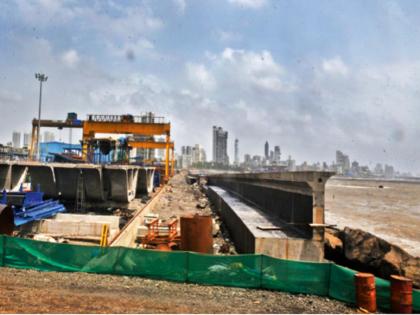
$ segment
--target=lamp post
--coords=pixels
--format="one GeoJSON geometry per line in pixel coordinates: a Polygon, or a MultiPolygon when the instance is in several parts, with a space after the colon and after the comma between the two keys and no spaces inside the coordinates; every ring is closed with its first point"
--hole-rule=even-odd
{"type": "Polygon", "coordinates": [[[37,137],[37,144],[36,142],[37,150],[37,159],[39,162],[40,158],[40,140],[39,142],[40,136],[40,129],[41,125],[40,121],[41,117],[41,113],[42,93],[42,88],[43,82],[47,81],[48,77],[44,74],[39,73],[35,73],[35,77],[40,83],[39,103],[38,114],[38,118],[37,137]]]}

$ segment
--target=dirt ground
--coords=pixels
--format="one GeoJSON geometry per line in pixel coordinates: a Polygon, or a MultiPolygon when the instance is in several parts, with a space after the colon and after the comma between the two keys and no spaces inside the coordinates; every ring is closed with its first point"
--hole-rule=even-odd
{"type": "Polygon", "coordinates": [[[42,272],[31,270],[20,270],[8,268],[0,268],[0,313],[355,313],[357,310],[339,302],[315,296],[295,295],[271,291],[185,284],[130,277],[74,273],[42,272]]]}
{"type": "Polygon", "coordinates": [[[213,219],[213,242],[214,254],[236,254],[236,251],[233,242],[231,241],[227,230],[218,216],[205,194],[200,189],[199,185],[195,184],[191,185],[186,182],[186,171],[178,174],[171,178],[167,186],[163,188],[164,190],[159,200],[152,210],[152,212],[158,214],[160,219],[167,220],[172,217],[177,217],[179,221],[180,216],[198,213],[205,215],[211,215],[213,219]]]}

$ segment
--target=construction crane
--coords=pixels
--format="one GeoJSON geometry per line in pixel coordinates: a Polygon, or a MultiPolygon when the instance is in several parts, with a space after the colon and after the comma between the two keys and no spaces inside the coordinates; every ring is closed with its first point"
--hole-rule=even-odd
{"type": "Polygon", "coordinates": [[[160,142],[154,141],[133,141],[129,142],[129,147],[152,149],[165,149],[165,182],[174,171],[174,144],[171,140],[170,134],[171,124],[162,117],[156,117],[151,112],[144,115],[134,116],[129,114],[125,115],[100,115],[90,114],[85,121],[78,120],[76,113],[70,113],[65,121],[59,120],[41,120],[33,119],[32,124],[32,137],[29,155],[32,159],[34,156],[36,139],[39,135],[38,124],[42,127],[52,127],[60,129],[67,128],[83,128],[82,139],[82,157],[84,161],[88,161],[89,154],[93,149],[92,145],[97,134],[131,134],[134,136],[165,136],[165,141],[160,142]],[[172,151],[171,158],[169,152],[172,151]]]}

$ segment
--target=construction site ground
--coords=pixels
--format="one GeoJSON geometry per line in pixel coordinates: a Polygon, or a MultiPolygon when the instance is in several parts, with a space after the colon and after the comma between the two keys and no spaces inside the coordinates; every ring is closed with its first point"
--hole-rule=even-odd
{"type": "Polygon", "coordinates": [[[177,217],[179,221],[181,216],[193,214],[211,215],[213,218],[213,232],[214,254],[235,254],[236,252],[233,244],[229,237],[227,230],[218,216],[215,212],[211,204],[199,185],[195,183],[196,184],[191,185],[186,182],[186,172],[181,172],[172,177],[167,185],[163,189],[165,190],[151,212],[158,214],[160,219],[168,219],[171,217],[177,217]]]}
{"type": "Polygon", "coordinates": [[[43,272],[32,270],[21,270],[9,268],[0,268],[0,313],[356,313],[357,310],[340,302],[317,296],[295,295],[274,291],[211,286],[205,286],[153,280],[134,277],[102,275],[82,273],[71,273],[43,272]]]}

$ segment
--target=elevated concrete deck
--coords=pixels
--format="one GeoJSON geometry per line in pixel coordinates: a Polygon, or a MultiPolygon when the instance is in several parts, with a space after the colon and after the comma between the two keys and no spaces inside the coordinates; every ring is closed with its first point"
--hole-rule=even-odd
{"type": "Polygon", "coordinates": [[[259,209],[246,203],[237,197],[223,189],[215,186],[208,186],[208,194],[213,203],[219,203],[219,210],[224,223],[229,227],[229,231],[237,249],[241,253],[253,253],[264,254],[279,258],[288,259],[314,261],[322,261],[323,257],[323,242],[319,241],[312,241],[310,235],[305,235],[304,231],[273,216],[268,215],[259,209]]]}
{"type": "Polygon", "coordinates": [[[0,189],[13,190],[17,190],[28,174],[34,190],[39,186],[47,198],[58,198],[72,201],[76,200],[78,188],[83,187],[85,195],[86,201],[104,201],[109,200],[123,203],[127,203],[133,200],[137,193],[145,193],[153,189],[153,184],[154,168],[128,165],[107,165],[60,163],[48,163],[12,161],[0,163],[0,189]]]}
{"type": "Polygon", "coordinates": [[[325,183],[333,173],[327,172],[283,172],[281,173],[254,173],[222,174],[208,175],[209,196],[220,210],[230,232],[234,237],[235,245],[243,252],[253,252],[264,253],[283,258],[304,260],[319,261],[323,259],[324,219],[324,199],[325,183]],[[256,227],[265,225],[278,227],[277,231],[262,231],[256,227]]]}

